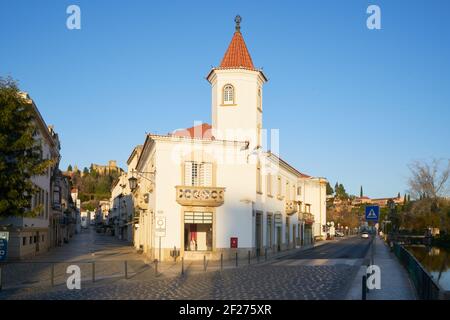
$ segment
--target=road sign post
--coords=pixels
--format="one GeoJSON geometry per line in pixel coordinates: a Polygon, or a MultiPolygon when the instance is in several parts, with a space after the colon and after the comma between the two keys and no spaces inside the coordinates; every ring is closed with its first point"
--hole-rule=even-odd
{"type": "Polygon", "coordinates": [[[161,244],[161,238],[166,236],[166,218],[162,213],[161,215],[160,213],[155,216],[155,226],[156,224],[155,230],[155,234],[159,239],[159,259],[157,260],[161,261],[161,249],[162,251],[161,244]]]}

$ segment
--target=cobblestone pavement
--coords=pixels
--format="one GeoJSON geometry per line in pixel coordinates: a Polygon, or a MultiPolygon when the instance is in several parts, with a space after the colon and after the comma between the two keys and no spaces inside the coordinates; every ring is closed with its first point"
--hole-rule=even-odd
{"type": "MultiPolygon", "coordinates": [[[[203,271],[203,262],[185,263],[185,274],[181,275],[181,263],[166,263],[158,267],[159,275],[155,273],[154,265],[147,265],[141,260],[129,261],[128,279],[124,279],[123,259],[129,259],[143,256],[134,253],[132,248],[105,236],[89,233],[78,239],[78,245],[68,252],[52,252],[38,259],[45,261],[49,258],[57,259],[58,265],[55,286],[50,286],[49,280],[43,285],[9,288],[0,292],[0,300],[5,299],[143,299],[235,299],[243,300],[252,299],[318,299],[344,299],[348,288],[361,263],[359,257],[341,253],[353,248],[360,242],[352,238],[326,243],[322,243],[313,248],[300,249],[273,256],[267,261],[251,261],[251,265],[244,259],[240,261],[237,269],[234,261],[225,261],[222,272],[218,262],[208,263],[207,271],[203,271]],[[65,285],[66,275],[64,271],[65,266],[71,263],[80,265],[83,279],[81,290],[68,290],[65,285]],[[96,274],[108,275],[105,277],[96,277],[96,281],[92,283],[91,256],[93,252],[96,256],[96,274]],[[326,260],[326,255],[334,258],[326,260]]],[[[44,273],[48,279],[48,265],[44,273]]]]}
{"type": "Polygon", "coordinates": [[[8,290],[0,293],[0,299],[49,299],[53,300],[64,299],[192,299],[236,299],[240,300],[255,299],[305,299],[312,300],[335,299],[344,299],[348,285],[359,267],[346,264],[329,265],[307,266],[309,265],[284,266],[266,265],[245,267],[177,277],[151,276],[147,275],[145,281],[141,278],[111,280],[95,284],[82,285],[81,290],[69,290],[62,286],[51,288],[46,290],[37,288],[22,290],[8,290]]]}
{"type": "Polygon", "coordinates": [[[3,287],[7,288],[35,286],[49,286],[51,283],[52,272],[54,284],[59,284],[64,283],[67,276],[66,270],[69,265],[75,264],[80,267],[84,279],[92,279],[93,262],[95,262],[95,272],[97,278],[105,277],[120,276],[124,274],[125,264],[126,260],[129,273],[141,272],[144,268],[149,268],[144,260],[144,256],[136,253],[135,249],[130,243],[119,240],[109,235],[95,232],[94,228],[89,229],[85,229],[79,234],[74,235],[70,240],[68,244],[54,248],[30,259],[20,261],[10,262],[2,267],[3,287]]]}

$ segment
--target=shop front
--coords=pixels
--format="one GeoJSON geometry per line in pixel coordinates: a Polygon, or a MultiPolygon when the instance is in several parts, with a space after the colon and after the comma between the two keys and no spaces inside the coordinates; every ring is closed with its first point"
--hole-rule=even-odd
{"type": "Polygon", "coordinates": [[[185,211],[184,214],[184,248],[185,252],[198,252],[213,251],[213,212],[195,212],[185,211]]]}

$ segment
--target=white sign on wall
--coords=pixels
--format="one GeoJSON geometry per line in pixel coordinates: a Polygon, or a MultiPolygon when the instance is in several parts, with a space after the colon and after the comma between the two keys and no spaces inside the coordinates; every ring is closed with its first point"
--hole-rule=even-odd
{"type": "Polygon", "coordinates": [[[160,237],[165,237],[166,235],[166,218],[164,215],[158,214],[159,215],[155,215],[155,236],[160,237]]]}

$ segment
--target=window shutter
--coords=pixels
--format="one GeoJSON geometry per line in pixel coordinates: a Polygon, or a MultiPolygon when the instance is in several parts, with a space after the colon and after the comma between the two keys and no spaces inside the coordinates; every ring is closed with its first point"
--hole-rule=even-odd
{"type": "Polygon", "coordinates": [[[192,186],[193,185],[192,176],[192,171],[193,165],[192,167],[192,162],[188,161],[190,162],[185,162],[184,185],[188,186],[192,186]]]}
{"type": "Polygon", "coordinates": [[[212,163],[202,163],[200,173],[200,185],[203,186],[209,187],[212,186],[212,163]]]}

